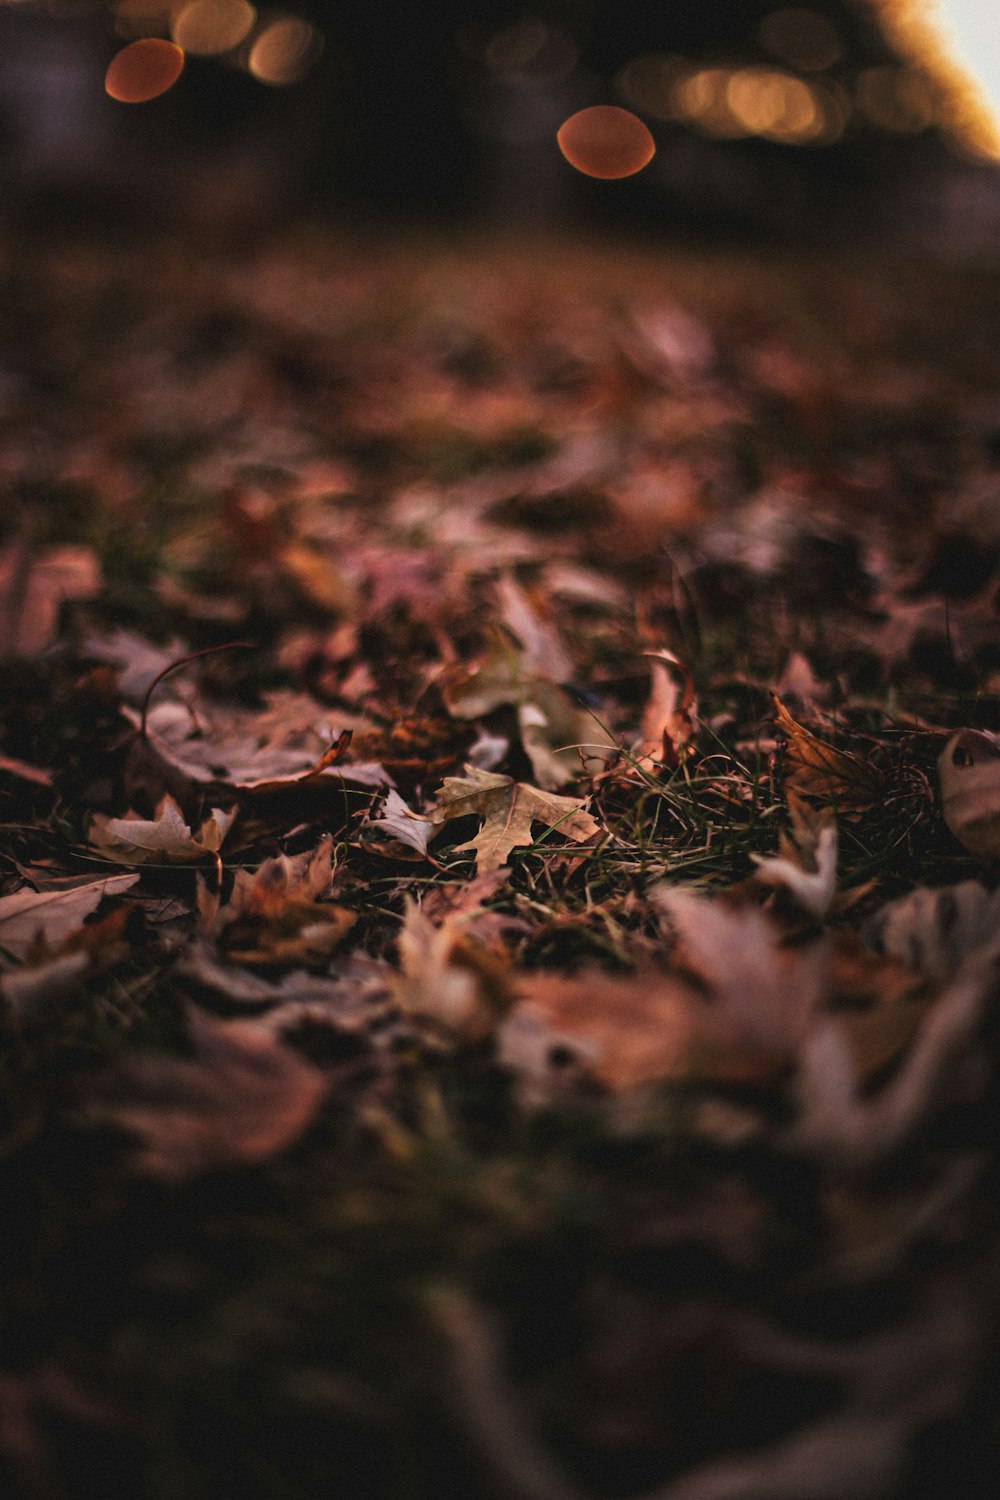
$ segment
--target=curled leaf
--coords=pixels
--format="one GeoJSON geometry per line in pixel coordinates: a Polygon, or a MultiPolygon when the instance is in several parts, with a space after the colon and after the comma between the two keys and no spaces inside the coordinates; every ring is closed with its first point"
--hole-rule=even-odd
{"type": "Polygon", "coordinates": [[[938,768],[943,816],[948,828],[969,852],[981,858],[994,858],[1000,855],[1000,736],[985,731],[966,728],[952,736],[938,760],[938,768]]]}
{"type": "Polygon", "coordinates": [[[775,698],[777,723],[786,736],[785,790],[832,805],[844,816],[856,816],[877,803],[882,795],[881,779],[873,768],[857,754],[835,748],[795,721],[779,700],[775,698]]]}

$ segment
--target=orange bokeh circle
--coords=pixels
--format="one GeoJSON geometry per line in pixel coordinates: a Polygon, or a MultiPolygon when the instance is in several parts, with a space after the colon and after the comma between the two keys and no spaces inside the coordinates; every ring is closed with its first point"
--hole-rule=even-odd
{"type": "Polygon", "coordinates": [[[105,89],[109,96],[119,102],[130,103],[146,102],[164,93],[178,80],[184,65],[184,51],[174,43],[160,38],[143,38],[130,43],[119,51],[111,61],[105,77],[105,89]]]}
{"type": "Polygon", "coordinates": [[[639,118],[628,110],[615,106],[597,105],[580,110],[564,122],[557,133],[557,141],[562,154],[571,165],[586,175],[607,180],[631,176],[647,165],[655,153],[655,143],[649,130],[639,118]]]}

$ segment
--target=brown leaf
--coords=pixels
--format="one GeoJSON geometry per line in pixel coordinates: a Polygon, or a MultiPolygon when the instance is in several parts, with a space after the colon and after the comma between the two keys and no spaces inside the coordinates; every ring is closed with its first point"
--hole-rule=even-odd
{"type": "Polygon", "coordinates": [[[689,671],[671,651],[665,650],[644,653],[650,662],[651,680],[649,697],[643,711],[639,741],[632,752],[644,770],[676,768],[679,764],[685,748],[694,735],[695,694],[693,680],[689,671]]]}
{"type": "Polygon", "coordinates": [[[324,961],[356,922],[353,912],[317,899],[328,891],[332,876],[332,837],[327,836],[309,853],[292,857],[282,856],[265,861],[255,873],[237,869],[230,901],[216,914],[208,907],[209,925],[218,925],[220,948],[231,961],[266,966],[309,965],[324,961]]]}
{"type": "Polygon", "coordinates": [[[571,977],[545,973],[523,977],[517,985],[520,997],[504,1029],[503,1056],[517,1067],[520,1048],[530,1047],[540,1019],[546,1033],[542,1047],[546,1056],[561,1048],[574,1055],[592,1077],[615,1092],[675,1080],[705,1078],[732,1083],[768,1083],[776,1081],[789,1061],[782,1051],[755,1047],[691,984],[676,976],[653,971],[624,979],[595,971],[571,977]]]}
{"type": "Polygon", "coordinates": [[[881,779],[868,763],[853,753],[839,750],[816,736],[793,719],[776,696],[777,723],[786,735],[785,788],[831,805],[844,816],[855,816],[876,804],[883,793],[881,779]]]}
{"type": "Polygon", "coordinates": [[[140,1138],[135,1163],[140,1172],[177,1181],[217,1167],[256,1162],[273,1156],[294,1142],[312,1122],[328,1087],[321,1073],[296,1051],[271,1037],[253,1021],[222,1022],[193,1010],[189,1024],[196,1051],[194,1058],[148,1055],[134,1056],[116,1072],[104,1075],[96,1084],[87,1110],[93,1117],[113,1122],[140,1138]]]}
{"type": "Polygon", "coordinates": [[[25,888],[0,899],[0,947],[18,958],[23,958],[31,945],[41,938],[49,949],[55,949],[68,937],[79,929],[84,920],[95,911],[104,897],[120,894],[135,885],[140,877],[136,875],[118,875],[65,889],[35,891],[25,888]]]}
{"type": "Polygon", "coordinates": [[[468,766],[464,777],[445,778],[436,807],[430,813],[431,821],[439,825],[474,813],[485,819],[478,835],[456,850],[475,849],[479,874],[485,874],[503,867],[513,848],[534,843],[533,824],[543,824],[565,838],[582,843],[600,834],[600,826],[586,810],[581,800],[556,795],[522,783],[515,783],[510,777],[468,766]]]}
{"type": "Polygon", "coordinates": [[[160,803],[152,820],[140,819],[133,814],[122,819],[95,814],[91,822],[90,842],[103,853],[123,863],[137,865],[147,863],[191,863],[218,852],[236,817],[236,812],[213,809],[196,836],[188,826],[176,802],[168,795],[160,803]]]}

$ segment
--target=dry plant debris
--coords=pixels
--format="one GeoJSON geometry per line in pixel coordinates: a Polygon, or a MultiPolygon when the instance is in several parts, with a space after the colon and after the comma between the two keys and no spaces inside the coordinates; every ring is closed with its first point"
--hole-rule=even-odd
{"type": "Polygon", "coordinates": [[[0,1266],[0,1491],[19,1500],[221,1500],[500,1495],[514,1500],[974,1499],[1000,1458],[996,1408],[1000,910],[998,394],[1000,281],[993,273],[597,247],[353,243],[301,227],[234,257],[171,243],[0,245],[0,479],[0,1028],[0,1266]]]}

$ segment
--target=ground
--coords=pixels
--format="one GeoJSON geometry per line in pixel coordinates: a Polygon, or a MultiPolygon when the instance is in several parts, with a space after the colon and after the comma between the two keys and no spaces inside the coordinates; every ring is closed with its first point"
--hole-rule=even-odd
{"type": "Polygon", "coordinates": [[[1000,279],[993,270],[892,259],[579,241],[346,235],[304,225],[244,241],[8,229],[2,263],[0,689],[0,1195],[3,1199],[0,1478],[17,1500],[424,1497],[893,1500],[993,1493],[977,1477],[996,1463],[997,959],[1000,504],[1000,279]]]}

